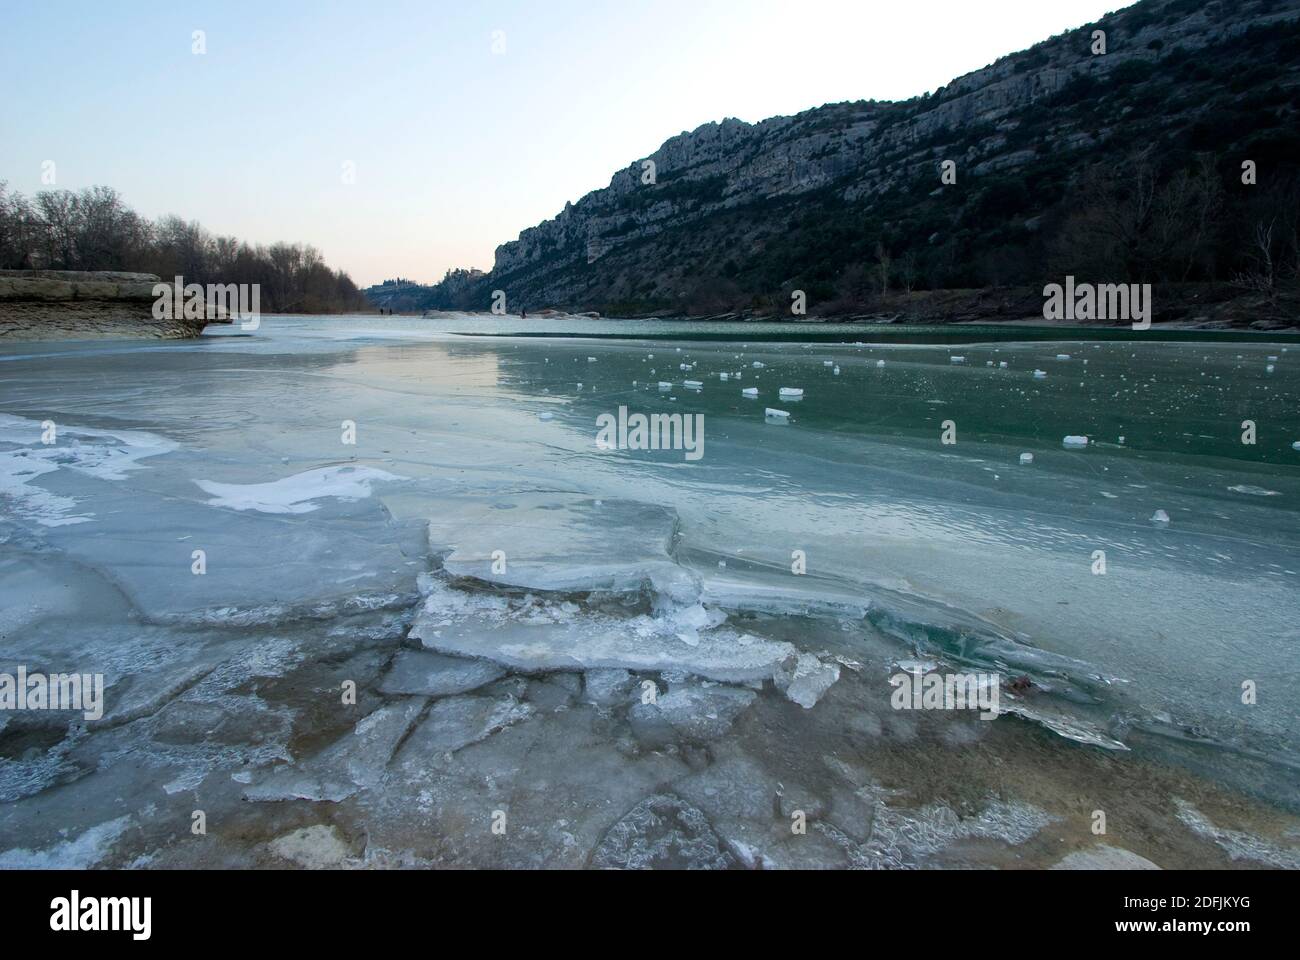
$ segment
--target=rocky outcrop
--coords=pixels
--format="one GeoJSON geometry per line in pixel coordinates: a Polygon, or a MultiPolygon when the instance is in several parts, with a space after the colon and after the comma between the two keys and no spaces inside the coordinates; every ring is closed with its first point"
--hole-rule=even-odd
{"type": "Polygon", "coordinates": [[[161,281],[152,274],[121,272],[104,272],[0,270],[0,341],[118,338],[150,338],[173,339],[198,336],[208,321],[192,319],[156,319],[153,314],[154,285],[161,281]]]}
{"type": "Polygon", "coordinates": [[[1294,55],[1300,0],[1247,0],[1203,3],[1192,0],[1146,0],[954,80],[934,93],[897,103],[862,101],[833,104],[752,124],[729,118],[682,133],[613,175],[611,182],[497,248],[491,274],[429,288],[422,305],[486,309],[493,290],[503,290],[512,307],[596,308],[615,315],[740,308],[759,298],[788,307],[791,289],[805,289],[817,307],[858,299],[852,271],[876,272],[878,243],[892,256],[888,287],[910,286],[915,278],[934,288],[1031,281],[1024,263],[1048,264],[1046,226],[1055,229],[1071,210],[1061,199],[1087,164],[1116,161],[1144,145],[1155,146],[1161,163],[1173,171],[1204,153],[1286,154],[1282,131],[1295,120],[1300,74],[1294,55]],[[942,162],[954,163],[956,189],[940,190],[942,162]],[[1104,53],[1097,46],[1096,31],[1104,32],[1104,53]]]}

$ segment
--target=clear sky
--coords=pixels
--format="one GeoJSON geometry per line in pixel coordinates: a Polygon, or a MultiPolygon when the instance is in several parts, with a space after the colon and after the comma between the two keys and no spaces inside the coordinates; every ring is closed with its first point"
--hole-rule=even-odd
{"type": "Polygon", "coordinates": [[[113,186],[145,216],[174,213],[247,241],[308,241],[363,286],[396,275],[432,282],[451,266],[490,268],[495,247],[607,182],[614,171],[652,152],[668,137],[729,115],[750,122],[835,101],[908,98],[1125,4],[1120,0],[498,0],[425,0],[202,2],[0,0],[0,179],[28,195],[42,189],[42,163],[53,159],[58,187],[113,186]],[[205,32],[206,54],[193,54],[195,30],[205,32]]]}

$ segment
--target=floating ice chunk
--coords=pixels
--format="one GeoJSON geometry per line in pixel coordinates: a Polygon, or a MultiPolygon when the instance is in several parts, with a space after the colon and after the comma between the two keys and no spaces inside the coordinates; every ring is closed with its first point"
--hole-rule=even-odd
{"type": "Polygon", "coordinates": [[[690,380],[683,381],[683,386],[689,389],[702,389],[703,385],[702,381],[690,380]]]}
{"type": "Polygon", "coordinates": [[[757,398],[759,393],[757,388],[751,388],[742,388],[742,395],[751,398],[757,398]]]}
{"type": "Polygon", "coordinates": [[[771,420],[777,420],[781,421],[788,420],[790,412],[773,408],[765,408],[765,417],[771,420]]]}
{"type": "Polygon", "coordinates": [[[754,361],[751,365],[753,369],[761,369],[767,366],[763,363],[758,361],[754,361]]]}
{"type": "Polygon", "coordinates": [[[1064,447],[1071,448],[1087,447],[1089,442],[1086,436],[1067,435],[1062,442],[1064,447]]]}
{"type": "Polygon", "coordinates": [[[1060,361],[1067,361],[1071,359],[1071,355],[1062,353],[1056,355],[1056,359],[1060,361]]]}
{"type": "Polygon", "coordinates": [[[823,361],[823,366],[826,367],[830,367],[834,366],[833,361],[827,360],[828,361],[823,361]]]}
{"type": "Polygon", "coordinates": [[[876,362],[876,368],[882,368],[886,366],[886,360],[881,359],[876,362]]]}
{"type": "Polygon", "coordinates": [[[587,356],[587,362],[591,363],[597,361],[597,359],[598,358],[589,356],[588,358],[587,356]]]}
{"type": "Polygon", "coordinates": [[[956,364],[965,363],[966,357],[962,355],[954,355],[950,357],[950,362],[956,364]]]}
{"type": "Polygon", "coordinates": [[[1167,524],[1170,522],[1170,518],[1167,512],[1162,509],[1157,509],[1151,517],[1152,522],[1163,524],[1167,524]]]}
{"type": "Polygon", "coordinates": [[[1296,441],[1291,444],[1293,450],[1300,451],[1300,441],[1296,441]]]}
{"type": "Polygon", "coordinates": [[[1034,460],[1033,453],[1025,452],[1020,454],[1019,459],[1019,463],[1023,465],[1033,464],[1034,460]]]}
{"type": "Polygon", "coordinates": [[[786,399],[801,398],[805,391],[801,388],[780,387],[778,392],[781,397],[786,399]]]}
{"type": "Polygon", "coordinates": [[[284,513],[299,514],[316,510],[318,505],[310,501],[328,498],[353,501],[370,497],[372,483],[396,481],[406,478],[370,467],[345,465],[316,469],[278,480],[260,484],[227,484],[204,480],[193,481],[205,492],[214,495],[209,505],[242,511],[253,510],[265,513],[284,513]]]}
{"type": "Polygon", "coordinates": [[[542,421],[550,421],[554,419],[554,414],[550,412],[544,412],[538,414],[538,419],[542,421]]]}
{"type": "Polygon", "coordinates": [[[835,366],[832,371],[834,376],[835,374],[837,377],[840,373],[840,368],[839,366],[835,366]]]}
{"type": "Polygon", "coordinates": [[[998,367],[1003,369],[1008,368],[1008,361],[999,361],[998,367]]]}
{"type": "Polygon", "coordinates": [[[1036,379],[1043,379],[1047,377],[1047,373],[1043,370],[1035,369],[1033,372],[1033,377],[1036,379]]]}

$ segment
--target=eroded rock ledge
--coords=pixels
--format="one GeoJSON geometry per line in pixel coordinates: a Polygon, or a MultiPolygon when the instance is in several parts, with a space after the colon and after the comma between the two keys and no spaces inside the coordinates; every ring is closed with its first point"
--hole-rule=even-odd
{"type": "Polygon", "coordinates": [[[156,319],[153,314],[153,286],[161,280],[153,274],[108,271],[94,272],[39,270],[0,270],[0,342],[66,339],[131,338],[178,339],[198,336],[208,321],[198,319],[156,319]]]}

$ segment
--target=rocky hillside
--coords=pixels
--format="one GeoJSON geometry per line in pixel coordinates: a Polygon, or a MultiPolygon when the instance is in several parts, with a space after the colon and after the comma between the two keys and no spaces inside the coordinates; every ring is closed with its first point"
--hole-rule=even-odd
{"type": "MultiPolygon", "coordinates": [[[[452,273],[445,283],[402,293],[404,308],[488,309],[493,289],[506,291],[508,307],[594,309],[618,315],[736,310],[788,313],[792,290],[806,291],[810,313],[852,312],[899,291],[1039,284],[1067,272],[1105,282],[1237,282],[1267,296],[1294,279],[1298,260],[1297,221],[1300,211],[1300,0],[1146,0],[961,77],[931,95],[896,103],[865,101],[834,104],[753,124],[727,119],[675,137],[614,175],[610,183],[499,248],[490,274],[452,273]],[[1242,184],[1242,162],[1255,163],[1257,183],[1242,184]]],[[[366,291],[375,303],[384,303],[382,287],[366,291]]]]}

